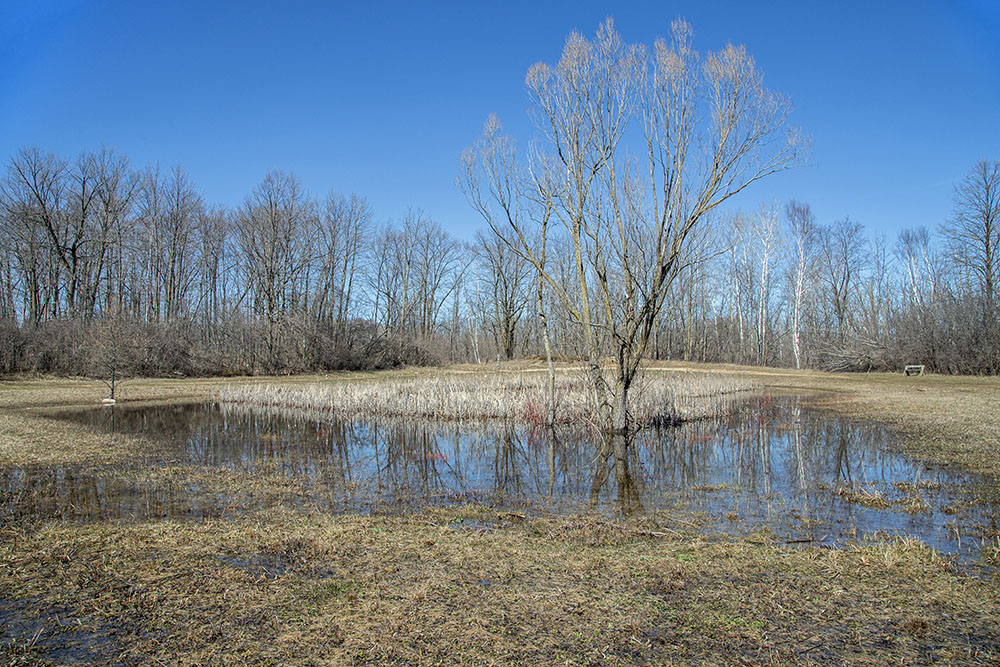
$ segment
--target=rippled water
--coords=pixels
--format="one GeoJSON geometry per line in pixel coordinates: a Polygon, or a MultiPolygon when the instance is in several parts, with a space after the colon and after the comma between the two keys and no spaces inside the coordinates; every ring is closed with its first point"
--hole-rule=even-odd
{"type": "MultiPolygon", "coordinates": [[[[614,487],[608,484],[592,495],[595,445],[586,433],[564,428],[555,433],[511,426],[480,427],[422,422],[353,423],[316,417],[197,404],[103,408],[64,415],[105,431],[140,434],[157,442],[155,454],[132,467],[43,467],[0,470],[6,513],[86,519],[211,516],[289,502],[314,506],[324,511],[381,511],[476,500],[507,509],[575,511],[593,504],[613,512],[614,487]]],[[[637,433],[630,466],[645,509],[672,511],[703,528],[739,534],[765,527],[786,540],[836,545],[877,532],[914,536],[943,552],[959,554],[962,560],[977,560],[982,541],[996,538],[999,522],[997,505],[978,502],[970,491],[985,479],[913,461],[892,449],[893,436],[881,426],[808,410],[800,398],[752,399],[727,418],[637,433]]]]}

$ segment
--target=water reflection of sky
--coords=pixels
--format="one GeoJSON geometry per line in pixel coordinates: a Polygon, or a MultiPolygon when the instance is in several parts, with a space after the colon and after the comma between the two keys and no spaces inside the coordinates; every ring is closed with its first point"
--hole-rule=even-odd
{"type": "MultiPolygon", "coordinates": [[[[479,426],[417,422],[353,423],[307,415],[199,404],[90,410],[73,416],[101,429],[143,434],[159,443],[150,461],[130,469],[35,468],[3,470],[6,512],[84,518],[214,515],[284,502],[310,503],[328,511],[368,511],[477,500],[501,506],[577,512],[593,500],[606,511],[614,511],[615,485],[607,484],[592,498],[595,445],[586,433],[564,428],[555,433],[501,425],[479,426]],[[251,481],[264,476],[289,482],[283,498],[257,491],[251,481]],[[158,475],[158,469],[180,466],[199,475],[158,475]],[[224,477],[227,484],[207,483],[204,474],[216,481],[224,477]]],[[[728,418],[641,432],[636,436],[630,464],[644,508],[702,520],[709,529],[741,534],[765,527],[784,539],[834,545],[877,532],[913,536],[938,549],[975,560],[983,539],[997,535],[998,506],[971,503],[970,486],[984,482],[976,477],[910,460],[892,449],[892,436],[883,427],[806,409],[799,398],[758,398],[746,402],[728,418]]]]}

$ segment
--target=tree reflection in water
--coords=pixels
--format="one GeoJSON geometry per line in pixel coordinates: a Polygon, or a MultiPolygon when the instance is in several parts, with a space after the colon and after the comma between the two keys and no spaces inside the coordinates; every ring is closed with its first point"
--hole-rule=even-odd
{"type": "Polygon", "coordinates": [[[764,525],[779,533],[836,541],[842,536],[881,530],[914,535],[947,551],[958,521],[964,534],[998,524],[996,505],[980,505],[955,513],[968,500],[959,494],[977,478],[912,462],[890,448],[891,435],[878,425],[840,418],[806,408],[800,398],[752,399],[725,418],[643,430],[631,435],[633,443],[611,443],[613,451],[629,453],[622,470],[616,457],[607,468],[595,463],[598,444],[586,427],[531,428],[506,424],[467,424],[420,421],[348,422],[315,415],[202,405],[112,408],[66,415],[104,429],[143,434],[159,443],[156,452],[130,469],[57,467],[13,468],[0,471],[4,511],[75,518],[205,515],[247,510],[282,502],[308,502],[331,511],[376,511],[387,508],[474,501],[505,507],[576,511],[586,508],[623,515],[649,510],[680,510],[714,519],[716,527],[741,533],[764,525]],[[895,506],[877,509],[850,501],[852,494],[877,494],[892,506],[916,496],[927,511],[908,513],[895,506]],[[222,477],[246,482],[227,483],[221,492],[206,481],[222,477]],[[277,480],[265,494],[254,484],[257,479],[277,480]],[[158,469],[197,471],[197,475],[158,473],[158,469]]]}

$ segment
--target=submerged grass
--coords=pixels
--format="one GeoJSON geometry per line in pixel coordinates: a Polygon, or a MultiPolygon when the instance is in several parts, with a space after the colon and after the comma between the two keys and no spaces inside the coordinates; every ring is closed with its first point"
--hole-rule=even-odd
{"type": "Polygon", "coordinates": [[[867,489],[862,487],[848,486],[839,486],[834,493],[836,495],[849,502],[853,502],[862,506],[874,509],[885,509],[890,507],[894,504],[885,497],[883,493],[877,489],[867,489]]]}
{"type": "MultiPolygon", "coordinates": [[[[452,421],[500,420],[518,423],[542,423],[547,410],[547,379],[539,374],[477,374],[382,380],[363,383],[333,383],[291,386],[285,384],[228,386],[218,390],[217,399],[224,404],[311,411],[345,419],[418,418],[452,421]]],[[[630,411],[637,425],[668,424],[717,416],[726,412],[734,395],[754,390],[753,384],[731,376],[658,376],[645,377],[631,394],[630,411]]],[[[555,386],[556,419],[557,423],[593,423],[593,404],[587,382],[581,375],[563,373],[558,376],[555,386]]]]}
{"type": "Polygon", "coordinates": [[[1000,482],[1000,377],[929,375],[906,376],[901,373],[833,373],[711,364],[659,363],[654,366],[662,371],[713,375],[731,373],[771,391],[816,392],[812,407],[885,423],[902,436],[897,441],[904,450],[925,460],[946,465],[958,465],[972,472],[987,475],[1000,482]]]}
{"type": "Polygon", "coordinates": [[[929,511],[930,507],[916,490],[907,488],[914,485],[898,484],[910,492],[898,497],[887,496],[881,489],[860,484],[842,484],[832,492],[844,501],[853,503],[869,509],[883,509],[896,508],[911,514],[919,514],[929,511]]]}

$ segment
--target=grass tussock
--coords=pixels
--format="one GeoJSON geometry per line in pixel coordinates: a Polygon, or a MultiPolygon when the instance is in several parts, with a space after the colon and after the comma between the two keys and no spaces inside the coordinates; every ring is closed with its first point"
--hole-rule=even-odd
{"type": "Polygon", "coordinates": [[[873,509],[886,509],[894,505],[882,492],[877,489],[869,489],[847,485],[842,485],[835,490],[834,494],[846,501],[873,509]]]}
{"type": "MultiPolygon", "coordinates": [[[[316,412],[344,419],[421,418],[450,421],[502,420],[525,424],[541,424],[547,415],[547,378],[539,374],[484,374],[471,376],[451,375],[421,378],[385,379],[361,383],[329,383],[300,386],[282,384],[260,385],[231,385],[218,390],[217,397],[222,404],[316,412]]],[[[721,415],[728,411],[735,396],[753,390],[755,386],[734,376],[690,376],[657,374],[646,378],[630,393],[630,411],[636,424],[642,426],[660,423],[676,423],[721,415]]],[[[592,394],[585,379],[580,375],[561,374],[556,377],[556,423],[594,423],[592,394]]]]}
{"type": "Polygon", "coordinates": [[[983,563],[991,567],[1000,568],[1000,536],[995,536],[992,541],[985,541],[982,551],[982,557],[983,563]]]}
{"type": "Polygon", "coordinates": [[[866,508],[879,510],[892,508],[896,508],[911,514],[921,514],[929,511],[930,507],[920,494],[916,485],[902,483],[894,486],[900,490],[909,492],[901,496],[888,495],[878,488],[868,488],[859,484],[843,484],[837,487],[833,493],[843,500],[866,508]]]}

